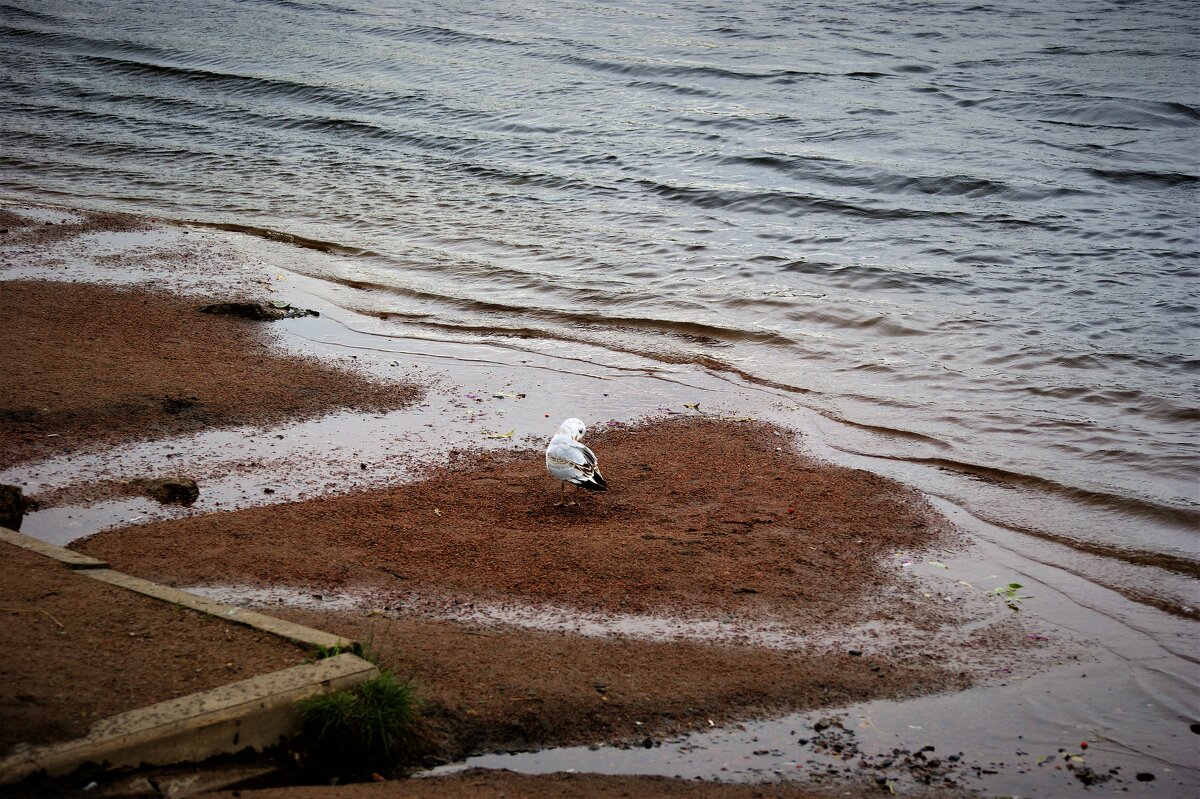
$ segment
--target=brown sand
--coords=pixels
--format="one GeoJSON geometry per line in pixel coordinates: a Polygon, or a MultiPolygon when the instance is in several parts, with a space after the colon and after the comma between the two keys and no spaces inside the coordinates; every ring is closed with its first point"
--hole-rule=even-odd
{"type": "MultiPolygon", "coordinates": [[[[895,597],[892,573],[882,565],[896,548],[919,548],[945,539],[947,527],[917,494],[876,475],[822,464],[797,454],[787,433],[765,425],[689,418],[591,435],[612,490],[568,508],[555,508],[558,486],[546,475],[540,453],[462,454],[417,483],[374,492],[205,516],[106,532],[80,543],[78,549],[106,557],[122,570],[176,584],[239,583],[372,591],[383,601],[412,592],[454,601],[546,602],[595,611],[770,619],[800,630],[871,615],[933,625],[940,619],[926,607],[895,597]]],[[[564,634],[482,629],[427,619],[290,611],[279,613],[337,632],[374,639],[387,664],[416,679],[429,711],[429,730],[444,756],[496,749],[658,735],[749,715],[961,687],[967,679],[951,667],[898,646],[885,656],[778,652],[761,648],[583,638],[564,634]]],[[[71,449],[195,430],[218,424],[265,423],[340,407],[393,407],[414,397],[411,387],[383,387],[337,371],[273,353],[263,345],[255,323],[194,313],[197,302],[139,291],[73,285],[0,283],[0,305],[13,320],[0,334],[0,360],[14,380],[0,392],[0,465],[71,449]]],[[[630,791],[640,795],[693,795],[667,781],[549,777],[545,796],[563,790],[630,791]]],[[[537,778],[495,777],[497,789],[534,796],[537,778]]],[[[123,667],[103,658],[95,666],[120,683],[123,667]]],[[[53,660],[70,657],[39,641],[53,660]]]]}
{"type": "Polygon", "coordinates": [[[128,232],[146,230],[153,226],[148,220],[132,215],[108,212],[63,210],[49,211],[49,215],[57,218],[53,220],[39,221],[0,207],[0,244],[8,246],[37,247],[96,232],[128,232]]]}
{"type": "Polygon", "coordinates": [[[560,745],[633,740],[636,744],[717,723],[808,708],[848,704],[881,696],[905,696],[966,687],[968,677],[900,645],[885,657],[837,652],[822,654],[679,642],[650,642],[616,638],[589,638],[548,632],[473,628],[445,621],[275,609],[273,615],[364,641],[383,666],[414,680],[424,704],[431,748],[441,758],[457,759],[470,754],[535,748],[550,742],[560,745]]]}
{"type": "Polygon", "coordinates": [[[0,756],[18,742],[34,745],[69,739],[85,734],[93,722],[118,713],[298,664],[307,657],[303,649],[276,637],[90,579],[54,561],[13,546],[0,544],[0,623],[4,632],[0,657],[0,756]]]}
{"type": "Polygon", "coordinates": [[[931,545],[946,530],[919,495],[875,474],[818,463],[796,453],[788,436],[764,424],[687,419],[607,432],[593,440],[611,491],[580,497],[578,507],[557,508],[558,484],[546,474],[541,453],[465,454],[418,482],[384,490],[131,527],[101,533],[75,545],[82,551],[109,559],[120,569],[174,583],[244,583],[326,588],[365,587],[563,604],[578,608],[628,612],[746,613],[802,621],[843,615],[856,598],[885,591],[892,578],[878,564],[897,550],[931,545]],[[190,552],[186,560],[174,556],[182,543],[190,552]]]}
{"type": "MultiPolygon", "coordinates": [[[[920,497],[876,475],[817,463],[796,453],[788,437],[768,425],[688,418],[607,432],[594,438],[611,490],[570,507],[555,507],[559,489],[546,474],[540,453],[463,454],[418,482],[384,490],[108,530],[72,546],[133,573],[178,585],[221,584],[291,585],[317,595],[332,590],[363,591],[383,608],[412,594],[438,597],[446,610],[480,601],[548,602],[581,610],[769,620],[803,631],[870,616],[933,625],[941,619],[926,607],[892,595],[890,571],[879,565],[897,549],[929,545],[947,532],[920,497]]],[[[953,666],[898,643],[885,657],[637,641],[511,630],[483,630],[423,619],[275,609],[276,614],[375,643],[398,674],[416,676],[442,756],[456,756],[488,750],[666,734],[738,717],[963,687],[969,680],[953,666]]]]}
{"type": "MultiPolygon", "coordinates": [[[[543,775],[527,775],[495,770],[472,770],[462,774],[433,779],[390,781],[342,786],[311,786],[225,792],[211,795],[215,799],[454,799],[464,796],[486,799],[559,797],[563,799],[619,799],[633,797],[644,799],[826,799],[845,796],[890,795],[874,784],[864,784],[848,787],[844,784],[824,790],[784,784],[737,785],[649,776],[616,776],[560,773],[543,775]]],[[[932,797],[940,794],[928,792],[920,795],[932,797]]]]}
{"type": "Polygon", "coordinates": [[[420,390],[410,384],[380,384],[353,373],[273,351],[265,342],[261,323],[198,313],[203,304],[237,298],[183,298],[142,290],[68,283],[9,281],[0,284],[0,371],[6,378],[0,382],[0,469],[25,460],[69,453],[78,448],[194,432],[205,428],[246,424],[266,425],[345,408],[372,410],[401,407],[420,397],[420,390]]]}

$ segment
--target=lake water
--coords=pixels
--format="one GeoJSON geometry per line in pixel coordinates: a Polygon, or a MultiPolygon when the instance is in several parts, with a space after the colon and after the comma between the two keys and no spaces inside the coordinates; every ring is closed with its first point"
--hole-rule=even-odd
{"type": "MultiPolygon", "coordinates": [[[[1192,2],[842,2],[835,8],[797,3],[610,2],[412,3],[251,0],[112,2],[17,0],[0,4],[0,193],[232,227],[326,251],[325,260],[297,259],[345,307],[375,314],[386,331],[634,363],[652,370],[699,366],[750,391],[765,387],[847,426],[833,447],[935,469],[978,485],[965,502],[984,518],[1125,565],[1174,579],[1200,574],[1197,551],[1198,193],[1200,170],[1200,6],[1192,2]]],[[[1177,615],[1196,615],[1184,590],[1156,601],[1177,615]]]]}

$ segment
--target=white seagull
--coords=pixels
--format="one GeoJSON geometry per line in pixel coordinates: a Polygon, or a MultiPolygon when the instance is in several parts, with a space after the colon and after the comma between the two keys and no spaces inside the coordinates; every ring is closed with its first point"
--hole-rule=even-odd
{"type": "Polygon", "coordinates": [[[557,432],[551,439],[546,450],[546,465],[550,474],[560,481],[560,501],[556,506],[564,505],[565,482],[593,491],[607,491],[607,485],[599,470],[595,454],[580,441],[586,431],[586,426],[580,419],[570,418],[563,422],[557,432]]]}

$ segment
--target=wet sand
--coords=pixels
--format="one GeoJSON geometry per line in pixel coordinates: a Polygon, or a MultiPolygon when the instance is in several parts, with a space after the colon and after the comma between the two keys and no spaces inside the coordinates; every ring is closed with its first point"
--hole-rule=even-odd
{"type": "Polygon", "coordinates": [[[799,455],[786,431],[761,423],[688,418],[646,422],[589,436],[611,488],[605,493],[567,492],[571,505],[559,507],[559,483],[547,475],[540,449],[492,453],[462,451],[415,482],[381,490],[132,527],[98,534],[77,545],[80,550],[109,559],[116,567],[180,584],[291,586],[306,589],[407,593],[416,590],[461,598],[516,599],[612,612],[758,615],[800,625],[856,617],[856,599],[885,591],[895,570],[879,565],[893,554],[948,541],[950,529],[915,492],[870,473],[820,463],[799,455]],[[182,543],[190,550],[186,561],[172,557],[182,543]]]}
{"type": "MultiPolygon", "coordinates": [[[[482,603],[550,604],[586,613],[765,623],[798,635],[823,633],[840,624],[898,621],[931,629],[950,620],[946,610],[896,588],[891,554],[950,540],[950,529],[916,493],[870,473],[822,464],[799,454],[786,431],[761,423],[687,417],[608,429],[590,439],[601,456],[612,490],[593,496],[571,491],[572,505],[558,507],[559,485],[546,475],[540,451],[458,452],[447,466],[430,467],[418,481],[391,488],[133,526],[100,533],[73,545],[123,571],[180,586],[286,587],[316,597],[317,610],[279,613],[375,642],[399,674],[413,674],[428,705],[439,760],[499,749],[666,735],[750,715],[963,687],[971,680],[950,657],[899,645],[867,657],[842,651],[783,652],[752,645],[713,647],[692,643],[589,639],[558,633],[484,629],[405,614],[413,596],[449,611],[482,603]],[[321,597],[344,591],[363,595],[375,615],[321,612],[321,597]]],[[[268,371],[268,391],[255,395],[259,413],[280,412],[268,371]]],[[[250,390],[253,376],[244,376],[235,391],[250,390]]],[[[212,386],[210,404],[229,401],[212,386]]]]}
{"type": "MultiPolygon", "coordinates": [[[[453,799],[464,796],[492,799],[511,797],[578,799],[625,799],[632,796],[647,799],[826,799],[836,797],[869,795],[885,789],[870,783],[834,786],[822,789],[784,784],[762,785],[735,785],[647,776],[613,776],[581,774],[524,775],[498,770],[474,770],[464,774],[444,778],[359,784],[338,787],[316,786],[225,792],[212,795],[221,799],[421,799],[453,799]]],[[[951,794],[928,792],[922,796],[949,798],[951,794]]]]}
{"type": "Polygon", "coordinates": [[[403,383],[382,384],[343,369],[336,369],[270,351],[258,322],[200,313],[199,308],[210,303],[238,300],[240,296],[178,297],[165,292],[61,282],[6,281],[0,294],[0,342],[5,378],[0,385],[0,466],[123,442],[167,437],[210,428],[245,424],[264,425],[322,414],[340,408],[374,411],[407,406],[421,396],[418,387],[403,383]]]}
{"type": "MultiPolygon", "coordinates": [[[[598,613],[636,613],[769,621],[800,632],[871,618],[894,578],[881,565],[896,548],[913,549],[946,539],[950,530],[917,494],[869,473],[820,464],[797,453],[789,434],[766,424],[695,418],[610,429],[590,439],[602,456],[612,491],[591,497],[572,492],[576,505],[557,507],[558,485],[545,474],[540,451],[462,452],[416,482],[382,490],[131,527],[99,534],[76,545],[135,575],[181,584],[248,584],[328,591],[347,588],[372,594],[385,615],[283,610],[280,614],[373,641],[397,672],[415,677],[425,703],[438,761],[499,749],[662,736],[752,715],[963,687],[970,678],[954,664],[909,656],[903,647],[886,654],[786,652],[755,647],[587,638],[549,632],[479,629],[473,625],[386,613],[387,603],[417,590],[451,606],[481,600],[555,604],[598,613]]],[[[4,284],[4,303],[20,321],[6,329],[5,370],[20,375],[6,390],[5,462],[206,426],[275,419],[339,405],[410,401],[417,391],[410,385],[383,386],[271,353],[255,335],[255,323],[198,314],[193,301],[130,289],[23,282],[4,284]],[[161,398],[195,396],[195,412],[179,413],[161,398]],[[168,353],[181,345],[188,349],[180,361],[168,353]],[[249,353],[235,368],[239,347],[249,353]]],[[[932,627],[946,615],[911,599],[890,604],[885,615],[932,627]]],[[[162,698],[149,681],[129,679],[121,700],[134,706],[162,698]]],[[[127,680],[127,665],[93,658],[96,667],[127,680]]],[[[217,671],[235,678],[246,666],[240,653],[217,671]]],[[[121,622],[153,640],[148,618],[121,622]]],[[[10,726],[18,740],[39,740],[23,723],[10,726]]]]}

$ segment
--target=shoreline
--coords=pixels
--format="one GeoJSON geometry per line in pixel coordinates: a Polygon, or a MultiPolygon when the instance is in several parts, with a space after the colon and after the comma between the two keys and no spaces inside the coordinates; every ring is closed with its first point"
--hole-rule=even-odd
{"type": "MultiPolygon", "coordinates": [[[[415,485],[412,481],[415,476],[422,475],[428,479],[441,479],[453,483],[457,478],[460,482],[470,477],[481,477],[491,482],[486,484],[492,486],[503,485],[504,481],[511,472],[511,466],[506,464],[504,457],[494,453],[498,448],[529,447],[523,452],[532,452],[535,456],[539,454],[536,449],[537,442],[543,437],[534,432],[541,425],[550,424],[546,417],[550,414],[558,415],[561,411],[543,397],[535,394],[527,388],[529,396],[519,401],[511,398],[499,398],[491,394],[485,384],[467,382],[478,380],[478,374],[467,372],[450,370],[449,374],[442,376],[440,380],[425,389],[444,392],[450,383],[466,385],[468,389],[465,394],[456,388],[449,389],[455,396],[454,400],[444,405],[443,408],[454,408],[457,415],[457,424],[470,429],[470,436],[458,435],[456,439],[454,432],[447,433],[444,429],[451,417],[444,409],[440,417],[430,415],[428,409],[413,405],[375,420],[384,424],[407,414],[421,419],[421,424],[433,427],[440,424],[443,429],[433,435],[441,435],[443,439],[451,439],[464,442],[467,446],[455,445],[444,451],[448,453],[457,452],[461,461],[468,453],[483,452],[481,456],[492,471],[485,474],[474,474],[470,467],[459,465],[450,454],[443,455],[445,462],[441,462],[436,454],[438,448],[427,446],[431,438],[426,438],[423,442],[414,442],[411,438],[405,441],[399,449],[418,443],[427,444],[423,449],[414,446],[413,451],[419,454],[411,455],[406,462],[395,449],[376,450],[370,462],[364,460],[360,463],[352,463],[344,468],[339,474],[353,474],[357,466],[364,466],[358,472],[368,473],[359,482],[343,481],[337,477],[311,487],[311,498],[301,505],[313,508],[315,516],[306,521],[300,516],[286,521],[285,526],[301,523],[308,524],[315,520],[319,520],[324,510],[330,508],[352,508],[356,497],[361,498],[369,495],[362,493],[364,489],[369,489],[372,479],[379,480],[385,488],[377,489],[378,496],[386,499],[381,507],[388,507],[387,503],[395,503],[400,496],[405,496],[406,486],[415,485]],[[485,439],[486,431],[493,430],[498,434],[503,432],[511,425],[516,425],[513,429],[521,432],[512,439],[504,440],[485,439]],[[405,461],[398,467],[391,460],[405,461]],[[544,406],[547,410],[541,412],[544,406]]],[[[241,509],[233,511],[233,517],[222,514],[222,518],[234,518],[240,513],[244,519],[253,520],[250,527],[261,527],[263,521],[287,509],[293,509],[300,506],[275,504],[271,505],[261,505],[263,501],[275,502],[280,499],[302,499],[302,497],[290,495],[287,489],[281,487],[264,494],[262,488],[248,491],[245,485],[245,475],[233,473],[226,477],[217,477],[215,489],[211,487],[206,491],[206,480],[201,480],[202,497],[211,496],[220,496],[228,498],[234,495],[231,489],[223,488],[221,483],[224,479],[230,486],[241,483],[237,501],[229,502],[232,507],[241,509]]],[[[792,698],[781,703],[765,702],[760,698],[769,694],[769,687],[764,684],[756,685],[752,679],[742,684],[732,686],[731,697],[725,711],[713,711],[714,720],[733,721],[746,718],[748,713],[752,715],[760,715],[767,710],[773,714],[790,708],[809,707],[814,706],[792,698]],[[747,701],[747,696],[759,697],[758,704],[747,701]]],[[[170,571],[180,565],[162,559],[170,557],[170,548],[164,549],[151,556],[147,553],[142,556],[137,555],[137,543],[129,545],[127,552],[131,558],[130,562],[124,565],[127,572],[131,564],[135,566],[132,570],[137,573],[137,568],[161,568],[166,570],[157,574],[146,574],[142,576],[167,576],[186,585],[220,576],[221,557],[215,557],[204,570],[189,574],[186,570],[170,571]],[[137,557],[146,557],[138,566],[137,557]]],[[[695,655],[684,654],[704,650],[703,645],[692,642],[672,643],[659,642],[655,643],[638,642],[634,641],[623,641],[620,648],[612,644],[618,651],[624,646],[627,651],[613,662],[631,659],[629,653],[649,648],[676,647],[676,653],[653,667],[646,665],[645,682],[653,682],[655,674],[661,675],[676,673],[694,660],[695,655]],[[694,650],[695,646],[700,646],[702,650],[694,650]]],[[[611,421],[619,422],[612,429],[594,439],[589,437],[589,442],[594,442],[598,453],[605,457],[605,447],[609,444],[607,454],[611,456],[621,452],[634,453],[638,447],[637,443],[621,444],[620,435],[636,433],[639,428],[627,424],[636,419],[643,419],[648,415],[645,411],[652,410],[653,397],[638,400],[644,403],[641,412],[624,412],[612,405],[611,421]]],[[[545,661],[545,649],[541,655],[536,654],[537,648],[531,641],[543,641],[543,646],[550,646],[546,641],[554,641],[559,651],[566,633],[541,633],[518,629],[500,634],[513,642],[518,642],[519,646],[527,648],[532,647],[533,654],[525,654],[525,660],[516,659],[509,664],[509,669],[514,673],[528,672],[530,665],[545,661]]],[[[479,627],[467,622],[433,618],[425,620],[417,618],[403,622],[425,630],[421,634],[430,642],[447,641],[447,634],[437,635],[436,630],[451,630],[474,629],[478,632],[486,632],[491,635],[496,627],[479,627]]],[[[159,528],[167,534],[163,541],[169,540],[169,531],[197,531],[207,518],[210,524],[213,517],[195,515],[202,512],[209,513],[215,510],[225,509],[209,506],[194,509],[190,511],[175,509],[164,511],[167,515],[179,517],[177,521],[158,522],[159,528]]],[[[739,585],[731,586],[732,590],[743,588],[752,590],[742,593],[730,595],[738,601],[733,605],[718,605],[712,609],[721,613],[746,613],[748,608],[755,605],[769,605],[779,598],[776,594],[760,592],[751,585],[739,585]]],[[[577,731],[571,734],[560,734],[546,738],[543,743],[549,742],[554,743],[585,742],[595,739],[588,736],[596,736],[607,739],[627,740],[637,734],[636,728],[627,730],[624,738],[617,727],[606,728],[602,725],[590,731],[577,731]]],[[[555,713],[546,712],[545,718],[551,718],[562,712],[573,713],[585,713],[586,709],[578,704],[579,686],[571,684],[549,692],[549,696],[556,697],[555,713]]],[[[1031,644],[1026,632],[1022,630],[1014,630],[1007,642],[999,639],[992,642],[998,651],[1007,646],[1012,662],[1007,668],[1015,668],[1022,655],[1017,653],[1044,648],[1040,643],[1031,644]]],[[[881,679],[869,667],[874,664],[882,669],[895,669],[896,662],[889,663],[884,655],[880,655],[870,662],[860,656],[847,656],[843,654],[830,668],[836,670],[844,670],[848,664],[855,668],[860,665],[868,670],[862,677],[870,677],[868,681],[881,679]]],[[[323,617],[337,624],[358,625],[370,623],[373,619],[378,620],[378,616],[371,616],[367,610],[356,616],[351,615],[341,618],[335,613],[322,614],[318,611],[290,610],[281,610],[281,614],[296,616],[317,613],[310,621],[323,617]]],[[[450,725],[461,724],[463,720],[469,718],[467,705],[462,703],[462,697],[466,695],[460,686],[457,700],[443,698],[438,700],[441,708],[451,708],[444,716],[452,721],[450,725]],[[454,700],[461,703],[456,711],[453,707],[454,700]]],[[[206,437],[219,441],[224,439],[226,447],[233,436],[229,433],[211,432],[200,431],[195,437],[171,438],[172,446],[185,450],[189,443],[206,440],[206,437]]],[[[620,601],[602,602],[593,610],[610,613],[621,610],[653,610],[658,606],[646,605],[644,600],[635,597],[631,606],[626,599],[624,609],[620,601]]],[[[269,462],[252,473],[256,475],[274,472],[276,482],[289,483],[288,468],[284,463],[288,459],[285,454],[282,461],[269,462]]],[[[276,422],[266,429],[278,429],[294,431],[296,435],[305,435],[305,430],[311,442],[313,431],[321,429],[321,419],[315,419],[309,423],[293,423],[280,427],[276,422]]],[[[82,509],[85,513],[89,503],[109,501],[119,504],[124,500],[115,500],[111,493],[72,499],[68,498],[63,501],[77,503],[69,506],[74,508],[77,512],[82,509]]],[[[323,317],[319,322],[315,320],[292,320],[282,323],[271,323],[277,327],[284,328],[290,335],[302,329],[304,324],[320,325],[322,330],[329,331],[329,325],[323,317]]],[[[313,575],[315,580],[310,582],[301,581],[295,584],[306,590],[313,588],[322,591],[334,591],[340,583],[330,581],[328,576],[313,575]]],[[[668,723],[657,729],[656,734],[660,737],[707,725],[709,716],[702,714],[704,718],[695,725],[687,723],[674,726],[668,723]]],[[[781,668],[778,664],[785,662],[778,659],[780,655],[763,653],[759,647],[742,647],[749,652],[744,656],[763,663],[775,664],[776,669],[781,668]]],[[[484,725],[488,723],[498,725],[503,722],[503,712],[512,706],[506,701],[499,703],[483,715],[483,721],[477,722],[484,725]]],[[[561,397],[556,397],[555,402],[571,407],[578,402],[587,395],[573,386],[561,397]]],[[[520,589],[521,580],[514,582],[510,579],[495,590],[495,594],[492,598],[503,598],[512,594],[515,589],[519,592],[526,589],[520,589]]],[[[701,418],[683,419],[685,412],[673,414],[677,421],[667,423],[668,428],[672,423],[676,426],[714,424],[714,421],[701,418]]],[[[366,506],[346,511],[346,518],[355,518],[355,514],[364,517],[373,518],[379,516],[379,509],[366,506]]],[[[680,699],[678,705],[673,705],[667,700],[666,710],[660,709],[655,713],[679,716],[682,709],[686,709],[688,703],[680,699]]],[[[404,579],[421,583],[429,583],[434,574],[433,570],[406,575],[404,579]]],[[[840,703],[859,701],[870,695],[858,695],[851,693],[837,693],[833,700],[840,703]]],[[[939,610],[941,617],[935,614],[924,624],[934,629],[948,622],[944,610],[939,610]]],[[[721,665],[712,667],[714,674],[732,670],[736,672],[747,671],[743,666],[733,666],[723,661],[721,665]]],[[[524,722],[530,730],[546,729],[545,719],[540,721],[536,715],[524,722]]],[[[366,419],[364,415],[359,414],[357,420],[376,436],[381,428],[366,419]]],[[[599,694],[593,683],[590,687],[585,685],[586,691],[581,694],[588,697],[591,702],[602,701],[595,698],[606,694],[599,694]]],[[[348,561],[338,568],[341,580],[354,572],[354,564],[348,561]]],[[[949,600],[950,594],[944,586],[940,591],[947,591],[944,595],[938,591],[936,601],[939,605],[954,604],[949,600]]],[[[535,598],[554,599],[570,598],[570,594],[557,595],[552,592],[548,594],[539,594],[535,591],[531,596],[535,598]]],[[[536,531],[531,528],[525,532],[529,537],[530,546],[546,544],[544,540],[540,543],[536,531]]],[[[508,674],[499,684],[507,685],[507,690],[520,691],[520,685],[512,683],[512,674],[508,674]]],[[[145,500],[130,500],[126,507],[141,508],[150,508],[156,512],[160,510],[147,505],[145,500]]],[[[643,502],[662,494],[662,487],[658,486],[641,497],[643,502]]],[[[773,516],[765,522],[753,522],[750,526],[752,531],[757,524],[769,527],[778,523],[780,518],[773,516]]],[[[692,525],[698,529],[712,526],[713,517],[709,516],[692,525]]],[[[332,454],[333,450],[323,448],[320,441],[313,441],[313,451],[320,452],[324,451],[327,457],[332,454]]],[[[997,668],[997,662],[993,651],[981,660],[989,663],[988,668],[997,668]]],[[[594,650],[592,639],[580,638],[581,649],[589,651],[594,650]]],[[[938,566],[923,570],[929,574],[923,574],[921,579],[937,578],[938,566]]],[[[922,589],[910,582],[906,590],[920,599],[922,589]]],[[[440,555],[431,554],[429,564],[437,564],[439,556],[444,561],[450,559],[445,552],[440,555]]],[[[569,588],[569,580],[564,577],[557,577],[554,583],[564,589],[569,588]]],[[[523,496],[529,494],[528,487],[531,483],[519,483],[517,493],[523,496]]],[[[512,747],[514,742],[494,739],[492,746],[512,747]]],[[[535,464],[523,479],[532,480],[541,465],[535,464]]],[[[946,684],[959,688],[965,685],[957,675],[946,684]]],[[[477,730],[465,737],[486,740],[486,734],[477,730]]],[[[139,445],[122,444],[116,448],[118,452],[136,449],[139,445]]],[[[156,462],[160,467],[167,462],[161,452],[149,462],[156,462]]],[[[465,497],[466,486],[460,484],[452,496],[465,497]]],[[[993,600],[990,606],[993,610],[1003,610],[1002,616],[1008,612],[1001,604],[997,606],[998,600],[993,600]]],[[[960,593],[956,596],[956,601],[964,601],[969,593],[961,589],[954,589],[960,593]]],[[[735,428],[740,426],[745,428],[748,424],[731,421],[722,423],[735,428]]],[[[634,473],[621,475],[623,484],[630,484],[634,473]]],[[[980,590],[975,597],[976,603],[988,604],[980,590]]],[[[456,751],[461,754],[472,751],[471,746],[459,746],[456,751]]],[[[263,584],[272,584],[272,576],[264,571],[263,584]]],[[[717,410],[716,414],[740,418],[738,412],[727,413],[717,410]]],[[[639,540],[658,546],[654,540],[630,538],[630,544],[639,540]]],[[[458,597],[459,603],[471,601],[470,595],[465,594],[458,597]]],[[[889,575],[888,579],[909,573],[897,568],[894,575],[889,575]]],[[[845,505],[853,503],[844,498],[830,505],[845,505]]],[[[672,544],[676,549],[696,545],[685,542],[681,544],[672,544]]],[[[929,559],[938,562],[937,558],[948,561],[950,556],[937,555],[929,559]]],[[[519,748],[530,745],[531,740],[527,740],[522,744],[519,739],[515,745],[519,748]]],[[[119,473],[114,478],[114,483],[119,483],[126,478],[119,473]]],[[[395,359],[395,354],[385,354],[379,360],[395,359]]],[[[479,636],[468,633],[463,636],[456,636],[468,640],[479,636]]],[[[719,508],[724,509],[723,500],[714,500],[714,504],[719,508]]],[[[477,511],[489,506],[484,504],[470,506],[477,511]]],[[[344,547],[348,542],[343,539],[338,542],[336,549],[344,547]]],[[[936,637],[931,637],[928,646],[934,646],[938,644],[936,637]]],[[[600,418],[604,418],[606,408],[598,408],[600,418]]],[[[291,438],[293,433],[280,433],[280,438],[291,438]]],[[[936,542],[937,538],[928,538],[924,544],[928,545],[936,542]]],[[[793,614],[799,605],[794,604],[787,606],[793,614]]],[[[97,544],[84,542],[82,548],[86,549],[97,544]]],[[[595,646],[603,649],[602,643],[607,639],[601,638],[595,646]]],[[[255,436],[253,432],[239,434],[247,438],[255,436]]],[[[679,531],[681,541],[685,532],[686,524],[679,531]]],[[[464,584],[460,582],[454,590],[462,591],[464,584]]],[[[902,689],[892,695],[909,695],[902,689]]],[[[815,592],[809,596],[810,600],[815,599],[820,593],[815,592]]],[[[319,557],[319,549],[314,549],[312,557],[319,557]]],[[[680,558],[676,553],[674,560],[696,556],[686,555],[680,558]]],[[[641,591],[645,592],[647,584],[639,584],[641,591]]],[[[930,680],[932,673],[926,672],[924,679],[930,680]]],[[[876,550],[871,558],[878,557],[882,553],[876,550]]],[[[255,454],[250,452],[248,460],[255,460],[255,454]]],[[[607,573],[611,575],[613,564],[609,564],[607,573]]],[[[528,561],[528,553],[536,551],[532,548],[525,550],[528,561]]],[[[828,570],[831,563],[826,563],[822,568],[828,570]]],[[[677,440],[671,445],[675,447],[681,446],[677,440]]],[[[430,652],[437,643],[429,643],[430,652]]],[[[493,382],[496,388],[510,388],[505,386],[500,386],[493,382]]],[[[813,574],[834,575],[818,571],[813,574]]],[[[623,506],[627,512],[633,505],[623,506]]],[[[1019,617],[1009,616],[1015,623],[1019,617]]],[[[827,606],[822,611],[826,613],[831,609],[827,606]]],[[[365,443],[360,453],[368,449],[365,443]]],[[[594,660],[600,656],[594,654],[590,656],[594,660]]],[[[354,428],[352,422],[346,429],[354,428]]],[[[109,534],[109,540],[117,540],[109,534]]],[[[293,546],[298,545],[300,541],[294,541],[293,546]]],[[[774,512],[785,513],[776,508],[774,512]]],[[[432,495],[425,498],[433,501],[432,495]]],[[[125,534],[132,537],[133,531],[125,534]]],[[[932,595],[923,598],[929,601],[932,595]]],[[[887,644],[880,647],[881,653],[887,644]]],[[[217,504],[221,504],[221,500],[214,500],[217,504]]],[[[447,586],[436,586],[441,590],[447,586]]],[[[573,529],[565,526],[564,531],[573,529]]],[[[725,460],[718,460],[723,466],[725,460]]],[[[588,414],[594,418],[598,414],[588,414]]],[[[612,681],[612,676],[604,679],[612,681]]],[[[712,688],[716,693],[720,693],[716,688],[712,688]]],[[[729,645],[725,643],[724,648],[728,649],[729,645]]],[[[613,459],[614,464],[621,461],[613,459]]],[[[503,393],[515,393],[510,390],[503,393]]],[[[766,428],[769,435],[771,428],[766,428]]],[[[83,460],[88,459],[85,453],[83,460]]],[[[610,474],[606,467],[606,475],[610,474]]],[[[438,690],[446,690],[444,686],[438,690]]],[[[601,461],[606,464],[611,461],[601,461]]],[[[273,578],[278,578],[278,572],[273,578]]],[[[584,594],[589,592],[584,588],[584,594]]],[[[723,688],[730,689],[731,685],[723,688]]],[[[565,640],[572,640],[568,636],[565,640]]]]}

